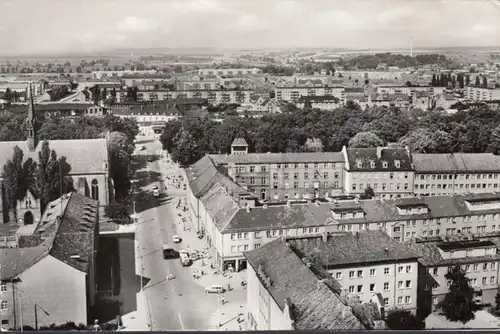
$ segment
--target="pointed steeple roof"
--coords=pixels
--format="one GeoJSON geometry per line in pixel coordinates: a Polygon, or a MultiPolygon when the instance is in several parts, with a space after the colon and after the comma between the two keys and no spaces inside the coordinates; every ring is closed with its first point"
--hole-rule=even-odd
{"type": "Polygon", "coordinates": [[[34,120],[35,118],[35,113],[34,115],[35,110],[33,94],[32,83],[30,80],[29,84],[28,93],[28,120],[34,120]]]}

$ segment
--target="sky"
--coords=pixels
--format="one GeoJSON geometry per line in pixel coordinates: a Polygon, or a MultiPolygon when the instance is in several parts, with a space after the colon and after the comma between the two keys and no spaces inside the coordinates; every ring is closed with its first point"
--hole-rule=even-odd
{"type": "Polygon", "coordinates": [[[167,47],[178,48],[209,47],[224,49],[287,48],[300,47],[373,49],[408,48],[411,36],[414,47],[437,47],[500,46],[500,0],[35,0],[0,0],[0,54],[31,54],[104,51],[116,49],[134,49],[167,47]]]}

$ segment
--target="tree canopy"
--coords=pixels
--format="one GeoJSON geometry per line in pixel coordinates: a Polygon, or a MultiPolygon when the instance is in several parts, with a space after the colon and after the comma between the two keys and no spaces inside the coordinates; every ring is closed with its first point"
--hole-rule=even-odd
{"type": "Polygon", "coordinates": [[[475,306],[473,299],[474,291],[470,285],[469,280],[466,276],[464,271],[457,265],[450,270],[444,277],[450,282],[449,291],[438,305],[442,312],[449,321],[466,323],[475,318],[474,314],[475,306]]]}

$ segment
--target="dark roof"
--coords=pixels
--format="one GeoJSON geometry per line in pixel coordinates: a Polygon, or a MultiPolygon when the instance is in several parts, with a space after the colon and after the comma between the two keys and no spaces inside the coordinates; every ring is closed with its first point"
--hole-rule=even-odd
{"type": "Polygon", "coordinates": [[[304,152],[302,153],[259,153],[237,154],[232,154],[226,155],[222,154],[216,155],[210,155],[215,163],[225,165],[232,163],[237,164],[260,164],[293,163],[344,163],[344,158],[341,152],[304,152]]]}
{"type": "Polygon", "coordinates": [[[0,279],[7,280],[14,278],[29,268],[48,254],[49,249],[48,247],[40,246],[41,247],[23,248],[0,248],[0,279]]]}
{"type": "Polygon", "coordinates": [[[496,156],[491,153],[447,153],[443,154],[412,154],[412,160],[416,173],[433,173],[437,172],[448,173],[453,173],[458,172],[463,173],[486,172],[498,172],[500,163],[500,157],[496,156]]]}
{"type": "Polygon", "coordinates": [[[51,103],[49,104],[37,104],[35,107],[37,112],[54,111],[84,111],[89,108],[92,107],[98,107],[98,106],[88,103],[51,103]]]}
{"type": "Polygon", "coordinates": [[[347,148],[347,156],[349,164],[349,171],[412,171],[413,169],[410,157],[406,149],[390,148],[347,148]],[[399,168],[395,167],[395,160],[399,160],[400,164],[399,168]],[[377,150],[382,151],[379,159],[377,155],[377,150]],[[383,161],[387,162],[387,168],[383,168],[383,161]],[[362,163],[361,169],[358,165],[359,161],[362,163]],[[374,168],[371,168],[371,162],[374,162],[374,168]]]}
{"type": "Polygon", "coordinates": [[[340,102],[340,99],[334,96],[300,96],[299,101],[297,102],[301,103],[309,101],[314,103],[314,102],[318,103],[325,102],[331,102],[336,103],[340,102]]]}
{"type": "Polygon", "coordinates": [[[389,237],[385,232],[378,230],[371,231],[362,231],[355,233],[348,233],[337,235],[328,236],[325,243],[321,236],[317,237],[289,238],[287,241],[299,255],[301,258],[316,259],[319,265],[329,268],[339,266],[393,261],[416,260],[419,256],[410,250],[405,246],[389,237]]]}
{"type": "Polygon", "coordinates": [[[183,117],[192,118],[200,118],[207,117],[209,114],[210,113],[200,108],[198,108],[196,109],[193,108],[189,109],[181,110],[181,113],[183,117]]]}
{"type": "Polygon", "coordinates": [[[487,247],[496,246],[494,245],[496,244],[491,241],[487,240],[474,240],[470,241],[455,241],[443,243],[438,245],[438,247],[444,251],[458,250],[471,248],[482,247],[487,247]]]}
{"type": "Polygon", "coordinates": [[[249,264],[254,270],[264,286],[269,292],[277,305],[283,310],[287,307],[284,301],[288,298],[292,305],[293,315],[291,322],[296,330],[312,330],[355,329],[365,329],[363,325],[354,315],[351,308],[340,297],[340,286],[337,282],[321,269],[315,272],[303,262],[291,248],[287,246],[284,240],[277,239],[253,251],[243,252],[249,264]],[[263,273],[271,280],[268,286],[259,274],[263,273]]]}
{"type": "Polygon", "coordinates": [[[365,91],[366,90],[362,87],[346,87],[345,90],[346,93],[350,93],[353,94],[357,93],[361,94],[359,93],[364,93],[365,91]]]}

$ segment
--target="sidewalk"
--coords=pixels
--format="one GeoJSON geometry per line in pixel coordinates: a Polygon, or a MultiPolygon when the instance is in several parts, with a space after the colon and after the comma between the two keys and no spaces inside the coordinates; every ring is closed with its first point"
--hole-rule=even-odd
{"type": "Polygon", "coordinates": [[[122,316],[122,320],[123,328],[119,331],[151,331],[151,328],[148,323],[147,308],[147,304],[144,292],[140,292],[136,294],[137,298],[137,310],[122,316]]]}

